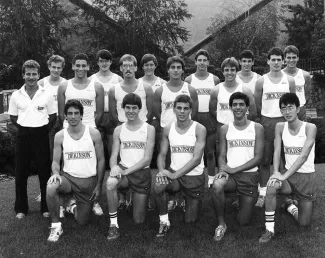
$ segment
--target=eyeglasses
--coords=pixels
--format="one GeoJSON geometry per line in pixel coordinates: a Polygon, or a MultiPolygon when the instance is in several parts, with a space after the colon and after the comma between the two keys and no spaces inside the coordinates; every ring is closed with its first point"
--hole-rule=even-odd
{"type": "Polygon", "coordinates": [[[280,109],[281,113],[292,112],[295,108],[295,106],[286,106],[288,107],[283,107],[280,109]]]}

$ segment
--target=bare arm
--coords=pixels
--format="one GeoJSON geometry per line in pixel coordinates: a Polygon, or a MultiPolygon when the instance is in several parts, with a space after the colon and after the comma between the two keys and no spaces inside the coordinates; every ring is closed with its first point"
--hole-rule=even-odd
{"type": "Polygon", "coordinates": [[[219,77],[218,77],[214,75],[213,77],[214,81],[214,84],[217,85],[221,82],[220,81],[219,77]]]}
{"type": "Polygon", "coordinates": [[[152,88],[149,84],[144,83],[144,89],[146,93],[146,104],[148,112],[147,115],[147,122],[150,123],[153,117],[153,102],[154,94],[152,88]]]}
{"type": "Polygon", "coordinates": [[[94,85],[96,93],[96,112],[95,123],[97,128],[101,127],[100,126],[103,115],[104,109],[104,89],[102,85],[100,83],[96,82],[95,81],[95,85],[94,85]]]}
{"type": "Polygon", "coordinates": [[[109,91],[109,110],[110,118],[111,118],[114,125],[117,125],[119,122],[117,112],[116,102],[117,104],[115,97],[115,87],[112,87],[109,91]]]}
{"type": "Polygon", "coordinates": [[[220,128],[219,137],[219,155],[218,160],[219,170],[221,170],[221,167],[227,165],[227,143],[226,136],[228,129],[228,125],[224,125],[220,128]]]}
{"type": "Polygon", "coordinates": [[[62,151],[63,151],[62,145],[64,137],[64,131],[62,130],[55,135],[54,142],[53,153],[52,170],[52,174],[55,175],[59,175],[60,171],[60,163],[62,155],[62,151]]]}
{"type": "Polygon", "coordinates": [[[257,118],[261,118],[262,99],[263,93],[263,89],[264,79],[265,78],[261,77],[257,80],[255,87],[254,98],[255,96],[255,102],[256,108],[257,118]]]}
{"type": "Polygon", "coordinates": [[[120,140],[119,138],[121,130],[121,128],[123,127],[119,126],[115,128],[113,135],[113,139],[112,150],[110,160],[110,167],[112,168],[118,165],[118,158],[120,147],[120,140]]]}
{"type": "Polygon", "coordinates": [[[91,128],[89,126],[90,134],[91,136],[94,144],[97,162],[97,187],[101,188],[102,186],[105,170],[105,161],[103,144],[102,139],[100,133],[97,129],[91,128]]]}
{"type": "Polygon", "coordinates": [[[210,116],[215,120],[215,124],[217,124],[217,106],[218,100],[219,86],[217,85],[216,87],[212,89],[210,93],[209,110],[210,116]]]}
{"type": "Polygon", "coordinates": [[[289,86],[289,91],[292,93],[296,93],[296,87],[295,83],[294,78],[288,75],[287,78],[288,78],[289,86]]]}
{"type": "Polygon", "coordinates": [[[196,120],[197,118],[199,104],[198,101],[198,97],[197,92],[194,87],[193,87],[189,85],[188,88],[189,88],[190,96],[192,100],[193,104],[192,105],[192,112],[191,116],[192,120],[196,120]]]}
{"type": "Polygon", "coordinates": [[[161,116],[161,101],[162,91],[163,91],[162,87],[161,87],[157,89],[154,94],[154,98],[153,107],[154,115],[159,122],[160,124],[161,116]]]}
{"type": "Polygon", "coordinates": [[[243,87],[243,93],[244,93],[248,96],[250,104],[249,109],[248,119],[254,121],[255,121],[257,117],[257,113],[256,109],[255,100],[253,95],[250,89],[249,89],[245,87],[243,87]]]}
{"type": "Polygon", "coordinates": [[[168,151],[169,145],[168,135],[170,130],[170,124],[163,129],[162,138],[160,145],[160,151],[157,158],[157,163],[158,171],[161,171],[167,168],[164,166],[166,165],[165,160],[166,162],[166,156],[168,151]]]}
{"type": "Polygon", "coordinates": [[[311,78],[309,73],[305,71],[303,71],[304,76],[305,80],[305,83],[304,88],[305,94],[306,104],[309,103],[310,96],[311,82],[311,78]]]}
{"type": "Polygon", "coordinates": [[[274,149],[273,161],[274,173],[279,172],[280,167],[281,155],[282,140],[282,136],[284,125],[283,121],[282,123],[280,123],[276,124],[275,132],[274,149]]]}
{"type": "Polygon", "coordinates": [[[62,83],[61,83],[58,88],[58,92],[57,96],[58,100],[58,111],[61,127],[65,118],[64,115],[65,98],[65,94],[68,82],[66,81],[62,83]]]}
{"type": "Polygon", "coordinates": [[[144,168],[150,165],[152,157],[155,141],[155,129],[153,126],[149,125],[148,126],[148,130],[146,146],[144,157],[143,159],[142,159],[137,163],[133,166],[121,172],[124,176],[125,175],[131,174],[144,168]]]}

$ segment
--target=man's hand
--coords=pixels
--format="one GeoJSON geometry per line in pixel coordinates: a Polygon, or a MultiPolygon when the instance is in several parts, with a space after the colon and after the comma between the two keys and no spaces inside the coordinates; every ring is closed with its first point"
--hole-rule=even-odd
{"type": "Polygon", "coordinates": [[[229,174],[234,174],[235,173],[235,169],[230,167],[227,165],[221,165],[220,170],[221,172],[225,172],[229,174]]]}
{"type": "Polygon", "coordinates": [[[163,184],[169,185],[168,184],[170,183],[170,179],[163,174],[162,171],[160,172],[156,175],[156,183],[163,184]]]}
{"type": "Polygon", "coordinates": [[[283,181],[286,180],[286,177],[279,172],[274,172],[272,176],[270,177],[268,181],[267,186],[273,187],[278,182],[281,187],[283,181]]]}
{"type": "Polygon", "coordinates": [[[161,174],[166,177],[170,179],[176,179],[175,174],[170,172],[170,171],[165,169],[159,172],[161,173],[161,174]]]}
{"type": "Polygon", "coordinates": [[[58,181],[61,186],[62,180],[62,179],[60,175],[58,174],[53,174],[49,179],[47,183],[48,184],[56,183],[58,181]]]}
{"type": "Polygon", "coordinates": [[[229,179],[229,174],[223,171],[220,172],[215,175],[215,179],[213,180],[220,179],[223,177],[225,177],[226,181],[227,180],[229,179]]]}
{"type": "Polygon", "coordinates": [[[101,187],[97,185],[94,190],[92,194],[92,195],[89,200],[92,201],[97,201],[99,199],[101,191],[101,187]]]}
{"type": "Polygon", "coordinates": [[[122,178],[121,177],[121,173],[122,169],[117,165],[113,167],[110,172],[110,177],[122,178]]]}

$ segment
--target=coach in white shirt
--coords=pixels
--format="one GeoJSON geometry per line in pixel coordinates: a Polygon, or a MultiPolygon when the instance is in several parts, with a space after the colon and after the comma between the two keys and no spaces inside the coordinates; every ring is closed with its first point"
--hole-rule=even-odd
{"type": "Polygon", "coordinates": [[[50,152],[48,134],[48,128],[51,128],[56,118],[56,110],[53,97],[38,85],[40,66],[35,60],[27,60],[22,67],[23,76],[25,83],[20,89],[14,92],[10,100],[9,111],[10,118],[13,123],[18,128],[16,144],[16,197],[15,206],[16,218],[21,219],[25,217],[28,212],[27,181],[32,162],[33,162],[37,173],[39,177],[41,193],[41,212],[45,218],[49,216],[48,209],[46,202],[46,185],[51,173],[50,152]]]}

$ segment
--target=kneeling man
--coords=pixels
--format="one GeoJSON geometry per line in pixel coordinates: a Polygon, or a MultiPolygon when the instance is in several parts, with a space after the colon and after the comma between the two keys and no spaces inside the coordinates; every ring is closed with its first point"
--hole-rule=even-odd
{"type": "Polygon", "coordinates": [[[255,204],[258,197],[258,183],[259,179],[258,166],[262,159],[264,144],[264,130],[261,124],[248,120],[246,115],[249,107],[249,99],[247,95],[241,92],[237,92],[230,95],[229,104],[235,121],[221,127],[219,136],[220,142],[220,152],[218,160],[219,168],[219,172],[216,176],[213,183],[213,189],[212,198],[219,224],[215,231],[214,240],[218,241],[222,240],[227,228],[224,217],[225,205],[225,192],[237,192],[239,196],[239,212],[237,217],[240,225],[246,225],[251,222],[253,210],[255,204]]]}
{"type": "Polygon", "coordinates": [[[314,163],[315,151],[315,140],[317,129],[315,125],[310,123],[304,122],[299,119],[300,104],[298,96],[293,93],[286,93],[280,98],[279,102],[280,110],[286,121],[277,124],[275,129],[274,154],[273,161],[274,171],[268,182],[265,206],[265,224],[266,230],[260,238],[258,242],[263,243],[269,242],[274,236],[274,221],[276,205],[276,197],[277,193],[282,194],[292,194],[294,198],[298,201],[298,208],[291,199],[286,199],[286,207],[288,212],[298,221],[299,225],[305,226],[310,225],[312,214],[313,202],[316,197],[316,179],[314,163]],[[285,166],[286,172],[280,173],[279,168],[280,166],[281,146],[283,142],[285,158],[285,166]]]}
{"type": "Polygon", "coordinates": [[[142,102],[140,96],[133,93],[129,93],[123,98],[122,105],[127,121],[114,129],[113,139],[112,154],[110,158],[110,166],[111,168],[110,175],[106,182],[107,192],[108,207],[110,219],[110,225],[107,240],[113,240],[119,237],[120,233],[117,219],[118,197],[117,190],[126,192],[130,189],[132,193],[133,211],[133,218],[136,223],[143,223],[146,216],[148,198],[151,188],[151,172],[149,166],[151,162],[155,141],[155,131],[154,127],[141,120],[139,114],[142,107],[142,102]],[[120,162],[118,165],[118,156],[120,156],[120,162]]]}
{"type": "Polygon", "coordinates": [[[158,157],[157,164],[159,172],[156,177],[155,191],[156,195],[156,202],[159,213],[160,221],[160,228],[157,237],[164,237],[170,228],[167,205],[168,201],[167,196],[167,192],[172,193],[182,191],[185,198],[185,223],[197,222],[202,204],[202,199],[204,195],[204,190],[205,176],[203,172],[204,168],[203,155],[206,138],[206,130],[204,126],[192,120],[191,121],[192,103],[191,98],[187,95],[178,95],[175,100],[173,107],[177,122],[173,122],[164,128],[160,150],[158,157]],[[171,155],[171,163],[170,168],[166,169],[165,162],[168,149],[170,147],[171,155]]]}
{"type": "Polygon", "coordinates": [[[73,198],[67,207],[67,212],[73,213],[76,220],[79,224],[84,225],[88,223],[94,202],[100,195],[104,175],[105,163],[103,148],[100,132],[96,129],[82,123],[83,111],[83,106],[78,100],[72,99],[67,101],[64,108],[65,119],[68,121],[68,127],[60,131],[55,135],[53,156],[52,171],[53,174],[48,181],[47,190],[47,202],[52,222],[50,235],[47,241],[56,242],[63,232],[59,218],[60,206],[60,194],[72,194],[73,198]],[[64,164],[63,170],[60,174],[60,162],[62,153],[64,164]]]}

